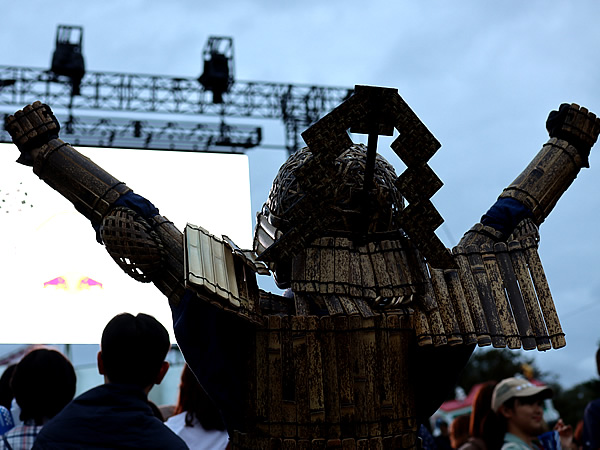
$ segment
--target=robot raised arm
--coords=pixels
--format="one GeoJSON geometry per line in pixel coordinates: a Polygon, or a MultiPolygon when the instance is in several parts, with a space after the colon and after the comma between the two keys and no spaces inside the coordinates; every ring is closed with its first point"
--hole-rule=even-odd
{"type": "MultiPolygon", "coordinates": [[[[21,153],[18,162],[32,166],[35,174],[70,201],[80,213],[90,220],[97,234],[97,240],[104,245],[115,262],[129,275],[141,282],[153,282],[173,305],[178,305],[186,290],[184,235],[147,200],[133,192],[130,188],[74,149],[71,145],[58,138],[60,126],[48,105],[36,102],[7,117],[5,126],[21,153]]],[[[238,304],[223,301],[222,296],[216,295],[214,290],[199,288],[198,292],[204,299],[225,309],[230,308],[236,312],[240,309],[238,304]]],[[[255,279],[250,288],[243,286],[242,291],[247,295],[258,296],[255,279]]],[[[243,273],[244,280],[250,280],[254,275],[249,269],[243,273]]],[[[224,243],[219,240],[218,245],[224,248],[224,243]]],[[[235,284],[235,275],[229,277],[235,284]]]]}
{"type": "Polygon", "coordinates": [[[558,111],[552,111],[549,115],[546,125],[550,138],[531,162],[515,180],[502,192],[497,201],[482,218],[480,223],[467,232],[459,244],[465,247],[472,244],[491,243],[508,240],[512,234],[530,233],[546,219],[560,198],[573,182],[583,167],[589,167],[588,158],[591,148],[595,143],[600,132],[600,119],[586,109],[575,104],[562,104],[558,111]]]}

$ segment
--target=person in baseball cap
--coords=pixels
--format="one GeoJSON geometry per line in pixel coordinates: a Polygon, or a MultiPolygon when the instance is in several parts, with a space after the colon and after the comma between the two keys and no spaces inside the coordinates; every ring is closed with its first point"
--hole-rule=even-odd
{"type": "Polygon", "coordinates": [[[503,380],[497,384],[492,394],[491,407],[505,425],[504,443],[502,447],[503,450],[515,450],[536,449],[540,448],[536,438],[545,431],[545,424],[543,416],[543,403],[545,399],[552,397],[553,393],[552,389],[546,386],[535,385],[525,379],[512,377],[503,380]]]}

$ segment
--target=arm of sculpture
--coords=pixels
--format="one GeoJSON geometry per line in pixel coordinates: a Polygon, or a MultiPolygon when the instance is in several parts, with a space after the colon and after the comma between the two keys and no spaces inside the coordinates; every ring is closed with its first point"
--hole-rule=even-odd
{"type": "Polygon", "coordinates": [[[35,174],[70,201],[80,213],[90,220],[97,233],[98,241],[105,244],[108,252],[124,271],[139,281],[152,281],[175,305],[184,294],[182,234],[173,224],[159,214],[158,210],[150,202],[134,193],[131,189],[75,150],[72,146],[57,138],[60,127],[49,106],[36,102],[6,118],[5,127],[21,152],[18,162],[32,166],[35,174]],[[126,227],[129,235],[125,236],[123,232],[126,227]]]}
{"type": "MultiPolygon", "coordinates": [[[[38,101],[6,119],[5,127],[21,152],[18,162],[31,166],[40,178],[70,201],[80,213],[90,220],[97,234],[97,240],[104,245],[115,262],[129,275],[141,282],[153,282],[168,299],[172,305],[177,305],[186,291],[186,272],[184,268],[184,239],[182,233],[169,221],[146,199],[136,194],[122,182],[112,176],[58,137],[60,126],[49,107],[38,101]]],[[[243,294],[255,300],[259,295],[253,271],[232,257],[236,262],[229,265],[235,268],[235,272],[227,275],[232,284],[239,283],[243,294]]],[[[258,307],[254,308],[251,315],[234,303],[225,302],[212,289],[195,288],[196,294],[203,300],[223,309],[260,323],[258,307]]]]}
{"type": "Polygon", "coordinates": [[[600,132],[600,119],[586,109],[575,104],[563,104],[558,111],[551,111],[546,124],[550,139],[526,168],[502,193],[496,202],[481,219],[481,223],[476,225],[464,235],[459,244],[465,248],[469,245],[506,241],[513,233],[531,232],[531,224],[538,226],[543,222],[552,210],[561,196],[569,187],[583,167],[589,167],[588,160],[589,153],[600,132]]]}

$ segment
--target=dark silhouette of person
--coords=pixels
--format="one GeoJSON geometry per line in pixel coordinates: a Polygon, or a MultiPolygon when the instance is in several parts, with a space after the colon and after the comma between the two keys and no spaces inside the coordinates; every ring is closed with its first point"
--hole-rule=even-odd
{"type": "Polygon", "coordinates": [[[15,450],[30,449],[42,428],[66,406],[74,398],[76,387],[76,374],[70,361],[57,350],[41,348],[33,350],[23,357],[14,370],[10,385],[16,401],[20,408],[20,419],[23,423],[16,426],[3,435],[0,441],[0,449],[10,449],[15,450]]]}
{"type": "Polygon", "coordinates": [[[110,320],[103,332],[97,360],[99,373],[104,376],[105,383],[89,390],[76,398],[41,431],[33,448],[40,449],[124,448],[163,449],[183,449],[188,448],[183,441],[157,418],[146,397],[154,385],[161,383],[170,365],[165,359],[170,347],[168,332],[154,317],[141,313],[136,316],[124,312],[110,320]]]}
{"type": "Polygon", "coordinates": [[[219,411],[200,384],[186,363],[182,372],[178,399],[173,416],[167,419],[166,425],[179,435],[191,448],[199,450],[217,450],[227,448],[229,437],[225,429],[225,425],[219,411]]]}

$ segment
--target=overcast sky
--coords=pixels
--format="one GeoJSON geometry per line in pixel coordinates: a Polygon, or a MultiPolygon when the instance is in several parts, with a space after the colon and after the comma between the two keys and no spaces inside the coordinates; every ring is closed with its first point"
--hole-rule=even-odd
{"type": "MultiPolygon", "coordinates": [[[[356,83],[395,87],[443,145],[430,164],[446,185],[432,199],[445,220],[437,235],[450,247],[473,225],[548,139],[544,125],[548,113],[564,102],[575,102],[600,114],[600,26],[600,2],[594,1],[427,1],[355,1],[343,0],[288,2],[266,0],[206,2],[198,1],[49,1],[8,2],[2,12],[0,65],[49,67],[57,24],[81,25],[85,28],[83,49],[87,70],[194,77],[200,75],[202,46],[210,35],[234,37],[236,79],[248,81],[265,81],[353,87],[356,83]]],[[[599,235],[596,225],[599,213],[600,149],[594,149],[590,158],[591,169],[584,170],[541,228],[541,255],[567,339],[567,348],[541,353],[529,352],[543,370],[556,373],[565,387],[596,376],[594,354],[600,339],[600,308],[598,268],[599,235]]],[[[252,149],[249,154],[253,212],[258,210],[265,199],[272,180],[287,154],[282,150],[252,149]]],[[[270,124],[263,142],[272,145],[282,145],[282,126],[270,124]]],[[[191,221],[201,224],[202,211],[190,211],[191,221]]],[[[391,152],[381,152],[401,171],[401,165],[391,152]]],[[[168,217],[169,205],[157,205],[168,217]]]]}

